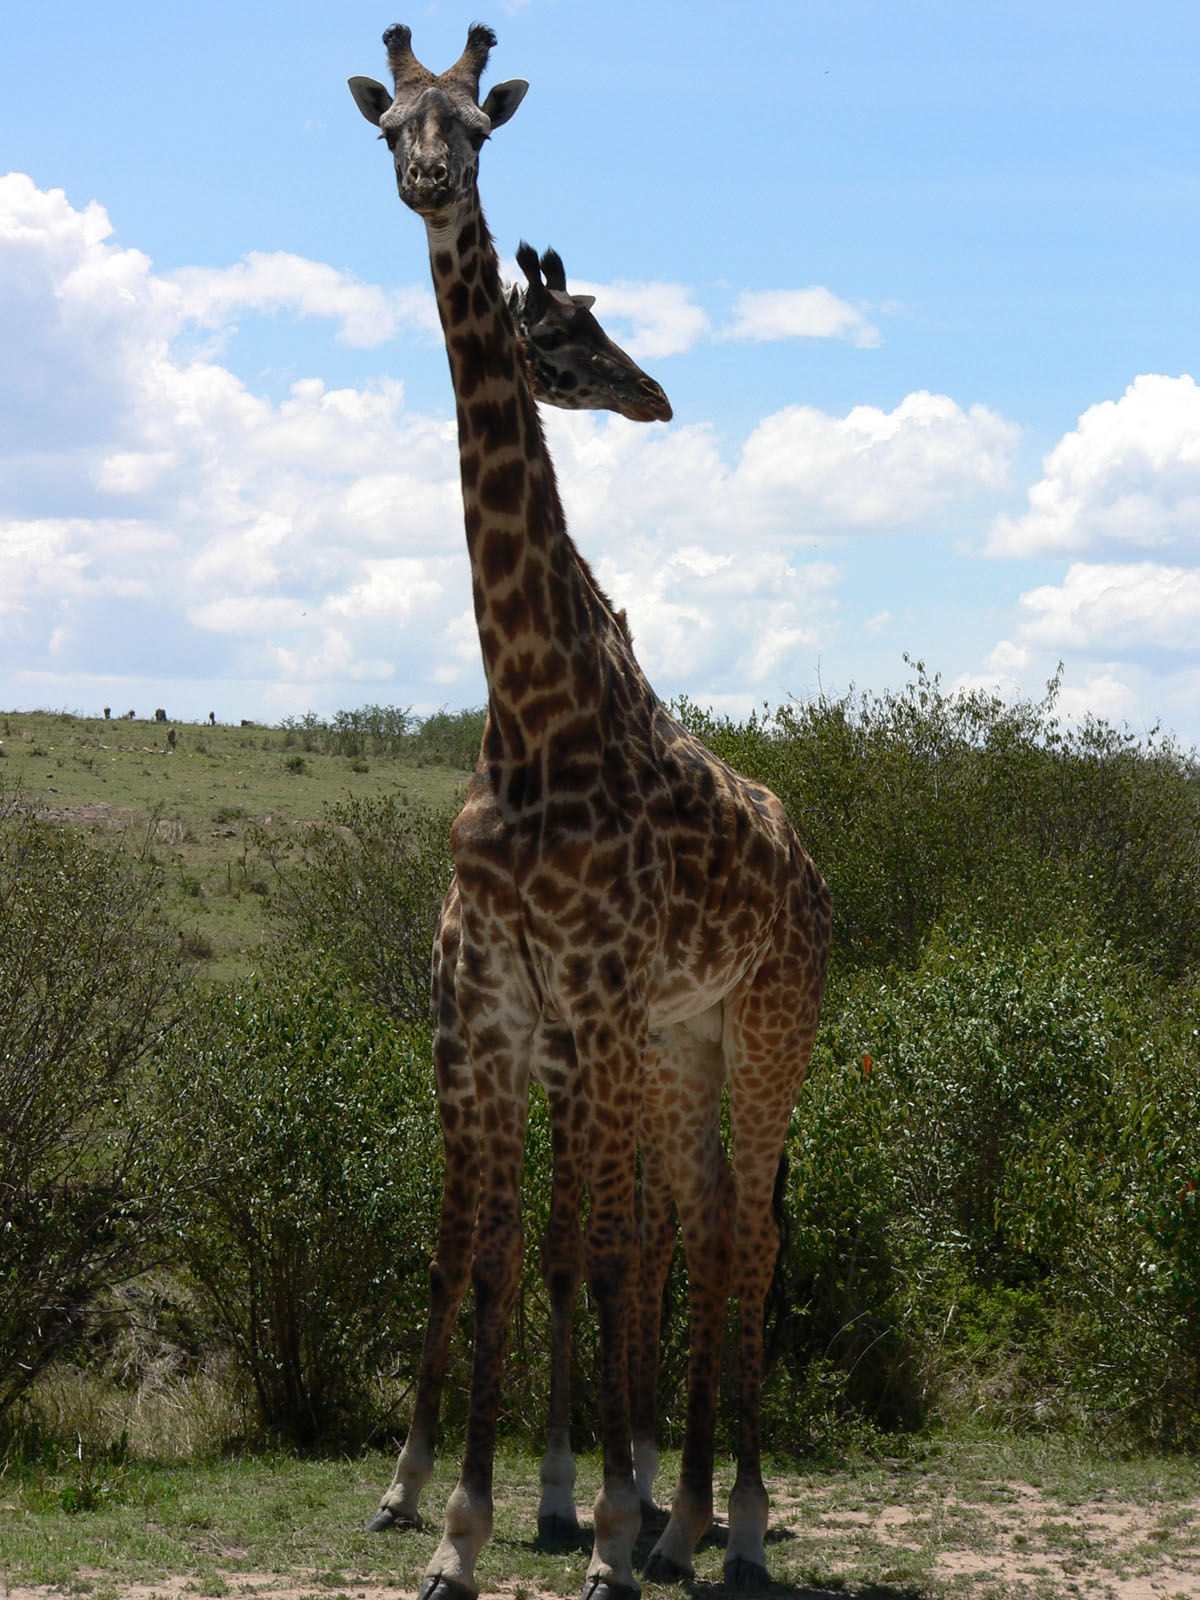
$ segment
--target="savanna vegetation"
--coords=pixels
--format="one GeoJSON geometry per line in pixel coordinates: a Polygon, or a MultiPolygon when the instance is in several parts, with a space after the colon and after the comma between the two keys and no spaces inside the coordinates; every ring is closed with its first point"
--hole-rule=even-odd
{"type": "MultiPolygon", "coordinates": [[[[61,717],[0,717],[0,1429],[12,1463],[42,1463],[73,1439],[98,1462],[282,1445],[316,1451],[392,1441],[402,1427],[419,1345],[440,1178],[424,980],[430,936],[449,874],[446,823],[478,748],[479,714],[419,721],[388,707],[267,729],[181,728],[177,745],[116,751],[114,725],[61,717]],[[222,941],[215,919],[224,901],[252,912],[222,941]]],[[[1040,703],[948,694],[917,664],[903,691],[787,705],[737,722],[682,704],[680,714],[723,758],[779,792],[835,895],[835,947],[821,1035],[789,1138],[788,1223],[770,1307],[766,1438],[786,1455],[928,1437],[964,1422],[1157,1450],[1200,1446],[1200,763],[1166,737],[1059,723],[1054,683],[1040,703]]],[[[514,1330],[503,1426],[513,1443],[535,1439],[543,1418],[547,1308],[531,1248],[514,1330]]],[[[682,1417],[687,1294],[678,1262],[667,1285],[661,1412],[667,1443],[682,1417]]],[[[532,1239],[548,1202],[548,1131],[535,1104],[529,1138],[526,1222],[532,1239]]],[[[585,1446],[596,1411],[591,1326],[580,1304],[574,1423],[585,1446]]],[[[469,1315],[452,1358],[465,1373],[469,1315]]],[[[451,1381],[445,1428],[461,1423],[451,1381]]]]}

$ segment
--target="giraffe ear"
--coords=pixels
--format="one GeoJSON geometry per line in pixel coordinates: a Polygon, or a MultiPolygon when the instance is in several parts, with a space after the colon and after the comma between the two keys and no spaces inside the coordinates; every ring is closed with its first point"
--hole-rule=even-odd
{"type": "Polygon", "coordinates": [[[596,296],[585,294],[574,294],[570,296],[572,302],[577,308],[585,310],[590,310],[594,305],[596,301],[596,296]]]}
{"type": "Polygon", "coordinates": [[[368,77],[356,76],[348,79],[348,87],[363,117],[373,124],[378,125],[382,116],[390,107],[394,97],[382,84],[368,77]]]}
{"type": "Polygon", "coordinates": [[[528,89],[529,85],[526,80],[513,79],[492,87],[483,103],[481,109],[488,118],[493,129],[508,121],[518,108],[528,89]]]}

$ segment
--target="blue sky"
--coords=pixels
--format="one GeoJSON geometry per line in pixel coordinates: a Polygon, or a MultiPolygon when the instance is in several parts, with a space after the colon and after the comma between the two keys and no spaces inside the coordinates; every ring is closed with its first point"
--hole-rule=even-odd
{"type": "Polygon", "coordinates": [[[476,14],[500,36],[488,79],[529,78],[526,102],[483,151],[480,190],[503,257],[522,239],[556,246],[606,325],[668,389],[676,419],[649,427],[591,415],[546,418],[573,534],[631,620],[640,656],[659,690],[729,710],[904,681],[906,652],[955,684],[1037,695],[1062,660],[1062,709],[1200,739],[1200,391],[1197,387],[1200,13],[1193,4],[692,4],[528,0],[475,10],[437,3],[394,14],[359,4],[59,5],[52,0],[9,17],[0,112],[0,416],[0,705],[266,718],[382,702],[429,710],[483,699],[462,539],[450,387],[430,297],[424,229],[397,201],[389,162],[344,87],[349,74],[385,75],[382,28],[407,20],[418,56],[438,71],[456,58],[476,14]]]}

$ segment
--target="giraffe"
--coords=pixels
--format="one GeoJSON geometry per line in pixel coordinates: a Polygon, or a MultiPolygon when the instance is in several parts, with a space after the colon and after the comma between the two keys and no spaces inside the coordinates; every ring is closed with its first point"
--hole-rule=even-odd
{"type": "Polygon", "coordinates": [[[673,411],[662,388],[636,365],[628,355],[608,337],[591,311],[596,297],[567,292],[564,266],[558,252],[548,248],[539,262],[536,251],[522,241],[516,258],[526,280],[524,287],[514,285],[509,292],[509,305],[527,364],[535,398],[562,409],[610,409],[634,421],[670,421],[673,411]]]}
{"type": "Polygon", "coordinates": [[[643,1129],[666,1173],[683,1232],[690,1294],[689,1388],[679,1487],[646,1571],[657,1579],[690,1576],[694,1548],[712,1520],[713,1436],[724,1306],[736,1294],[740,1322],[739,1437],[725,1560],[726,1582],[748,1590],[767,1584],[760,1428],[763,1305],[779,1243],[771,1205],[776,1170],[817,1027],[829,942],[831,897],[773,794],[732,772],[672,717],[639,669],[630,634],[570,538],[477,188],[481,144],[516,112],[528,86],[519,79],[494,86],[480,105],[478,86],[496,36],[475,23],[459,61],[437,76],[416,61],[405,25],[384,33],[394,92],[367,78],[349,80],[358,107],[389,144],[401,199],[423,219],[457,406],[465,533],[489,704],[480,758],[466,802],[450,833],[460,908],[452,981],[479,1128],[477,1177],[447,1172],[447,1183],[477,1184],[473,1248],[468,1249],[477,1323],[464,1455],[419,1600],[475,1600],[477,1555],[491,1533],[493,1466],[500,1379],[521,1257],[520,1176],[531,1074],[548,1087],[560,1199],[589,1200],[584,1255],[600,1331],[603,1482],[594,1509],[594,1544],[584,1589],[587,1600],[631,1600],[640,1592],[631,1561],[640,1518],[633,1460],[628,1350],[638,1256],[634,1196],[634,1143],[643,1129]],[[726,1085],[735,1178],[722,1156],[713,1110],[726,1085]]]}
{"type": "MultiPolygon", "coordinates": [[[[478,1131],[470,1066],[455,995],[454,972],[462,929],[457,878],[447,893],[435,937],[432,975],[437,1093],[443,1130],[445,1182],[438,1242],[431,1279],[431,1306],[410,1426],[392,1479],[367,1527],[371,1531],[423,1526],[418,1502],[433,1466],[434,1443],[450,1337],[466,1287],[476,1200],[474,1187],[460,1178],[477,1170],[478,1131]]],[[[542,255],[522,241],[516,257],[526,283],[509,288],[508,297],[534,398],[562,409],[610,409],[634,421],[671,420],[672,410],[666,394],[604,331],[591,310],[595,297],[568,294],[562,258],[552,249],[542,255]]],[[[543,1545],[564,1545],[578,1539],[579,1526],[572,1493],[575,1471],[569,1436],[572,1309],[580,1275],[576,1193],[552,1186],[553,1225],[543,1245],[543,1268],[552,1307],[551,1387],[538,1528],[543,1545]]],[[[639,1446],[639,1490],[643,1504],[652,1503],[655,1466],[653,1410],[643,1425],[650,1441],[639,1446]]],[[[648,1396],[652,1405],[657,1354],[657,1323],[653,1332],[653,1367],[647,1366],[648,1396]]],[[[562,1168],[556,1132],[555,1176],[566,1176],[580,1158],[562,1168]]],[[[664,1275],[675,1236],[668,1217],[664,1275]]],[[[647,1195],[659,1169],[647,1158],[647,1195]]]]}

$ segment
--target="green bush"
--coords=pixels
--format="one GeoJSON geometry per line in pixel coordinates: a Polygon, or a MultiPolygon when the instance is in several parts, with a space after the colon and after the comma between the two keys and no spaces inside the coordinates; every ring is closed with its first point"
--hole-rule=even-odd
{"type": "Polygon", "coordinates": [[[1099,1423],[1125,1437],[1182,1449],[1200,1445],[1200,1004],[1195,994],[1159,994],[1145,990],[1126,1049],[1115,1055],[1109,1094],[1087,1117],[1068,1109],[1060,1126],[1033,1141],[1023,1170],[1016,1172],[1006,1207],[1026,1248],[1051,1263],[1046,1293],[1072,1315],[1075,1340],[1071,1380],[1099,1423]]]}
{"type": "Polygon", "coordinates": [[[1180,1023],[1164,1020],[1164,996],[1109,948],[1066,936],[1015,947],[1003,938],[953,930],[933,936],[916,971],[881,974],[865,969],[835,988],[789,1139],[791,1228],[783,1261],[787,1305],[781,1404],[804,1394],[807,1363],[830,1364],[844,1375],[842,1399],[882,1425],[911,1424],[932,1404],[943,1411],[967,1404],[1007,1423],[1089,1414],[1095,1422],[1124,1405],[1100,1354],[1107,1342],[1123,1344],[1127,1391],[1160,1392],[1173,1347],[1172,1393],[1195,1392],[1200,1334],[1200,1252],[1190,1180],[1200,1188],[1195,1032],[1180,1060],[1180,1023]],[[1152,1314],[1159,1333],[1137,1345],[1116,1308],[1124,1300],[1152,1314]],[[1061,1391],[1072,1372],[1088,1375],[1074,1404],[1061,1391]],[[1149,1043],[1157,1028],[1173,1048],[1149,1043]]]}
{"type": "Polygon", "coordinates": [[[435,1229],[441,1159],[428,1039],[421,1030],[404,1031],[322,975],[296,973],[215,994],[160,1065],[156,1089],[157,1179],[174,1204],[178,1259],[194,1280],[199,1298],[254,1389],[264,1425],[271,1433],[303,1445],[362,1436],[388,1412],[384,1375],[395,1369],[412,1374],[423,1332],[427,1270],[435,1229]]]}
{"type": "Polygon", "coordinates": [[[1054,936],[1065,926],[1113,943],[1143,965],[1175,979],[1200,966],[1200,764],[1168,740],[1152,734],[1141,740],[1099,722],[1064,730],[1056,716],[1057,678],[1042,701],[1011,704],[981,693],[949,694],[916,662],[914,679],[900,691],[785,706],[738,723],[680,706],[682,719],[734,767],[769,784],[780,797],[834,893],[834,967],[914,965],[934,927],[957,920],[1020,940],[1032,935],[1054,936]]]}
{"type": "Polygon", "coordinates": [[[136,1182],[137,1158],[149,1132],[136,1092],[142,1063],[168,1023],[177,985],[178,943],[157,917],[158,879],[150,870],[91,843],[74,831],[40,822],[0,797],[0,1419],[53,1359],[69,1350],[87,1329],[105,1290],[138,1271],[153,1221],[153,1204],[136,1182]]]}
{"type": "Polygon", "coordinates": [[[323,822],[309,830],[300,845],[300,861],[276,861],[278,885],[272,904],[273,929],[286,947],[317,953],[390,1014],[406,1022],[423,1023],[430,1019],[430,955],[441,904],[454,869],[448,841],[452,812],[418,810],[386,796],[367,800],[351,799],[329,807],[323,822]]]}
{"type": "Polygon", "coordinates": [[[420,765],[441,765],[467,772],[473,771],[478,761],[486,714],[483,707],[456,712],[439,711],[422,720],[412,733],[408,749],[409,758],[420,765]]]}
{"type": "Polygon", "coordinates": [[[310,712],[299,718],[286,718],[283,722],[285,749],[298,742],[304,749],[361,760],[369,756],[405,760],[417,765],[440,765],[467,772],[473,771],[479,754],[485,715],[482,707],[452,713],[442,710],[422,719],[403,708],[369,705],[350,711],[340,709],[329,723],[310,712]]]}

